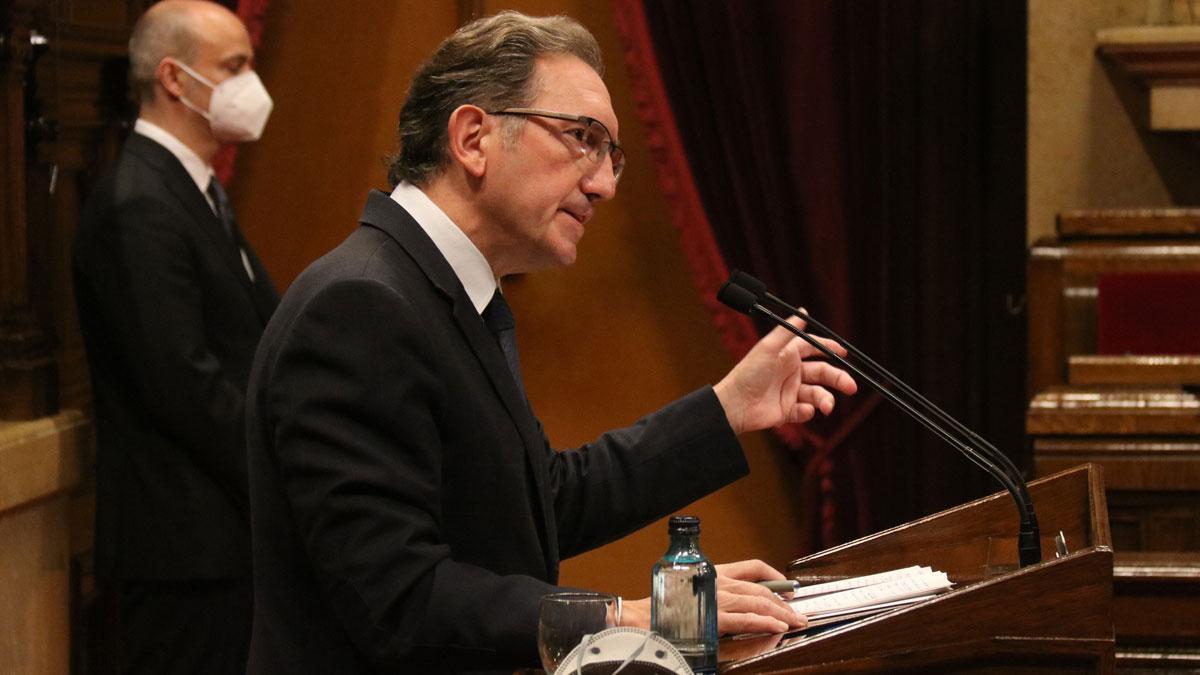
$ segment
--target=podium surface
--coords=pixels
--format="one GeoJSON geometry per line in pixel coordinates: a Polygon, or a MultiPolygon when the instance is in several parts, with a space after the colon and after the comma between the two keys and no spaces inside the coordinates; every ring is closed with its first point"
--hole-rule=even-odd
{"type": "Polygon", "coordinates": [[[1017,560],[1018,511],[1008,492],[1002,492],[791,562],[786,574],[806,585],[923,564],[948,574],[955,588],[930,600],[850,623],[810,637],[765,636],[747,639],[727,639],[721,643],[721,673],[914,672],[1004,673],[1025,672],[1113,672],[1114,654],[1111,541],[1101,468],[1089,463],[1028,484],[1041,527],[1042,563],[1018,569],[1017,560]],[[1062,531],[1069,553],[1056,558],[1055,536],[1062,531]]]}

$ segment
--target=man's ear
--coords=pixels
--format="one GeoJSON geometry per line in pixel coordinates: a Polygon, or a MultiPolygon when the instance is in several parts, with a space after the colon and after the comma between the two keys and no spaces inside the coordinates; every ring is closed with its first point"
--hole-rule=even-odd
{"type": "Polygon", "coordinates": [[[160,61],[155,69],[155,78],[159,86],[163,89],[174,99],[178,99],[184,97],[184,89],[180,79],[180,75],[183,71],[178,66],[173,59],[164,57],[160,61]]]}
{"type": "Polygon", "coordinates": [[[447,123],[449,152],[452,160],[460,165],[467,174],[476,178],[482,177],[486,169],[488,152],[498,147],[500,129],[493,117],[477,106],[467,104],[460,106],[451,113],[447,123]]]}

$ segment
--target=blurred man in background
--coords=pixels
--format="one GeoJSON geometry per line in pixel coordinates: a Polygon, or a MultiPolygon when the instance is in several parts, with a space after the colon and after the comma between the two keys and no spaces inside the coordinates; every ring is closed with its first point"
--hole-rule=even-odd
{"type": "Polygon", "coordinates": [[[130,80],[140,99],[139,116],[112,173],[98,183],[85,205],[74,245],[74,273],[80,321],[89,359],[98,438],[96,540],[97,575],[117,592],[121,627],[116,653],[122,672],[167,673],[244,673],[252,612],[244,412],[244,399],[254,349],[279,297],[263,266],[241,234],[224,191],[213,172],[212,159],[222,143],[255,140],[261,133],[273,104],[253,70],[253,53],[246,29],[234,13],[207,1],[167,0],[151,7],[134,27],[130,41],[130,80]]]}

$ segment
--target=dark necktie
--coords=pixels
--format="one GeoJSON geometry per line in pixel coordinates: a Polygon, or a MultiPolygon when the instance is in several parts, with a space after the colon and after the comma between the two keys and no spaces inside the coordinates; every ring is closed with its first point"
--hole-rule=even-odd
{"type": "Polygon", "coordinates": [[[218,217],[229,240],[232,244],[235,252],[247,275],[251,282],[255,282],[255,275],[239,240],[240,234],[237,227],[236,221],[233,216],[232,208],[227,195],[220,183],[214,175],[210,180],[206,193],[212,200],[218,217]]]}
{"type": "Polygon", "coordinates": [[[526,396],[521,373],[515,333],[515,319],[510,307],[498,288],[482,314],[482,318],[503,351],[508,367],[522,396],[526,396]]]}
{"type": "Polygon", "coordinates": [[[223,226],[226,234],[234,245],[238,245],[235,233],[235,224],[233,219],[231,206],[226,193],[216,177],[212,177],[206,191],[208,195],[213,202],[217,215],[223,226]]]}

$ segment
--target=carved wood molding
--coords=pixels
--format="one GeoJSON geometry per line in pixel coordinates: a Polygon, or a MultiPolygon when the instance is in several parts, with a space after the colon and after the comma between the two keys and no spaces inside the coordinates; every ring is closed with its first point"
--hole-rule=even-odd
{"type": "Polygon", "coordinates": [[[1059,236],[1132,236],[1155,235],[1165,236],[1200,235],[1200,209],[1186,208],[1144,208],[1140,209],[1096,209],[1064,211],[1057,216],[1056,228],[1059,236]]]}
{"type": "Polygon", "coordinates": [[[1200,552],[1127,551],[1114,553],[1114,581],[1138,579],[1160,580],[1164,581],[1187,580],[1200,585],[1200,552]]]}
{"type": "Polygon", "coordinates": [[[1085,435],[1186,434],[1200,434],[1200,399],[1195,394],[1179,389],[1112,387],[1053,387],[1035,396],[1029,407],[1026,421],[1027,433],[1042,435],[1079,434],[1085,435]]]}
{"type": "Polygon", "coordinates": [[[1098,31],[1096,38],[1098,53],[1122,71],[1148,93],[1149,103],[1147,126],[1153,131],[1195,131],[1200,129],[1200,114],[1196,110],[1196,103],[1200,94],[1200,25],[1175,26],[1136,26],[1109,28],[1098,31]]]}
{"type": "Polygon", "coordinates": [[[1139,385],[1187,385],[1200,384],[1200,355],[1070,355],[1069,360],[1069,384],[1074,385],[1101,385],[1106,384],[1139,385]]]}
{"type": "Polygon", "coordinates": [[[1115,63],[1131,77],[1148,87],[1162,82],[1191,83],[1200,82],[1200,27],[1189,25],[1172,26],[1134,26],[1109,28],[1098,31],[1096,37],[1098,52],[1115,63]]]}

